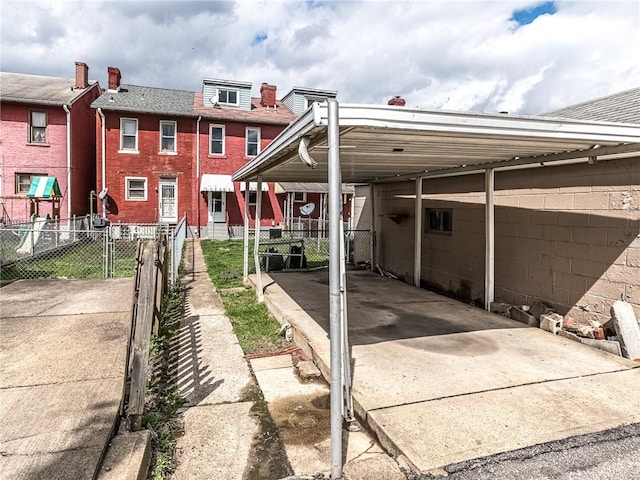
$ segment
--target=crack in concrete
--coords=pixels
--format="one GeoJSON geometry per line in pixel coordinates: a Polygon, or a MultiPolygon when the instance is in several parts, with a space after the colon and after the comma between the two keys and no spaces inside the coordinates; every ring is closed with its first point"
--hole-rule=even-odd
{"type": "Polygon", "coordinates": [[[80,383],[95,382],[93,381],[112,379],[122,379],[121,375],[115,375],[111,376],[96,377],[87,379],[80,379],[64,381],[52,382],[39,383],[35,384],[4,386],[0,387],[0,391],[12,390],[13,389],[28,388],[48,386],[80,383]]]}

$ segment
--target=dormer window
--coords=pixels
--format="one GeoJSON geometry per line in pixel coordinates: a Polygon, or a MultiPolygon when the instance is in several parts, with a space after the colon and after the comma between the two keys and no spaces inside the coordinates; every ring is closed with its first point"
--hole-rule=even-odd
{"type": "Polygon", "coordinates": [[[237,90],[218,88],[218,103],[222,104],[233,105],[239,105],[238,99],[239,95],[237,90]]]}

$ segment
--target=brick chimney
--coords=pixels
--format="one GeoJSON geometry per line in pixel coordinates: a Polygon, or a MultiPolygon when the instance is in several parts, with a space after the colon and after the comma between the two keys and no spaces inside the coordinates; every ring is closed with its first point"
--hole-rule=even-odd
{"type": "Polygon", "coordinates": [[[75,89],[83,89],[88,87],[88,67],[85,63],[81,62],[75,62],[75,89]]]}
{"type": "Polygon", "coordinates": [[[270,85],[267,83],[262,83],[260,90],[261,96],[261,105],[264,107],[276,107],[276,85],[270,85]]]}
{"type": "Polygon", "coordinates": [[[115,67],[108,67],[108,90],[116,91],[120,88],[121,74],[119,68],[115,67]]]}
{"type": "Polygon", "coordinates": [[[393,98],[388,101],[388,105],[397,106],[405,106],[406,103],[404,99],[400,96],[394,96],[393,98]]]}

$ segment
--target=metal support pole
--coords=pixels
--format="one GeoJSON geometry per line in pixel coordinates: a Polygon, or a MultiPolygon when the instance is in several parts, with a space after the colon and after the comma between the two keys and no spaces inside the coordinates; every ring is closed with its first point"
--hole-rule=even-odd
{"type": "Polygon", "coordinates": [[[422,238],[422,202],[423,180],[422,178],[416,178],[415,223],[414,262],[414,285],[420,288],[421,276],[422,238]]]}
{"type": "Polygon", "coordinates": [[[370,237],[370,247],[371,263],[370,265],[371,271],[375,271],[378,264],[377,248],[376,235],[376,220],[375,197],[375,184],[369,184],[369,196],[370,218],[370,228],[371,232],[370,237]]]}
{"type": "Polygon", "coordinates": [[[340,234],[341,181],[340,176],[339,127],[338,102],[329,99],[328,104],[328,148],[329,218],[329,268],[330,346],[330,397],[331,419],[331,479],[336,480],[341,479],[343,466],[342,453],[342,354],[341,347],[342,343],[341,320],[341,281],[340,234]]]}
{"type": "MultiPolygon", "coordinates": [[[[255,226],[254,231],[254,258],[256,273],[256,294],[258,303],[262,303],[264,300],[264,294],[262,284],[259,253],[260,227],[262,199],[262,177],[260,174],[257,179],[256,196],[255,226]]],[[[246,192],[245,198],[247,198],[250,194],[249,190],[245,190],[246,192]]]]}
{"type": "Polygon", "coordinates": [[[486,310],[490,310],[491,304],[494,300],[494,290],[495,286],[494,277],[495,230],[494,201],[495,171],[492,169],[487,169],[485,173],[485,194],[486,196],[485,205],[485,290],[484,301],[486,310]]]}
{"type": "Polygon", "coordinates": [[[249,182],[245,180],[244,185],[245,192],[244,213],[243,245],[243,284],[247,284],[248,280],[249,270],[249,207],[247,199],[247,195],[249,195],[249,182]]]}

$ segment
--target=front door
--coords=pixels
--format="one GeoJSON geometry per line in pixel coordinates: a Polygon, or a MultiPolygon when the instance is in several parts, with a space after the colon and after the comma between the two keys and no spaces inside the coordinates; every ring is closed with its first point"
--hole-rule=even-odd
{"type": "Polygon", "coordinates": [[[159,203],[160,221],[168,223],[177,223],[178,220],[177,215],[178,210],[177,207],[177,178],[161,178],[159,184],[159,203]]]}
{"type": "Polygon", "coordinates": [[[210,190],[209,194],[208,205],[209,217],[208,219],[210,223],[226,223],[226,192],[211,192],[210,190]]]}

